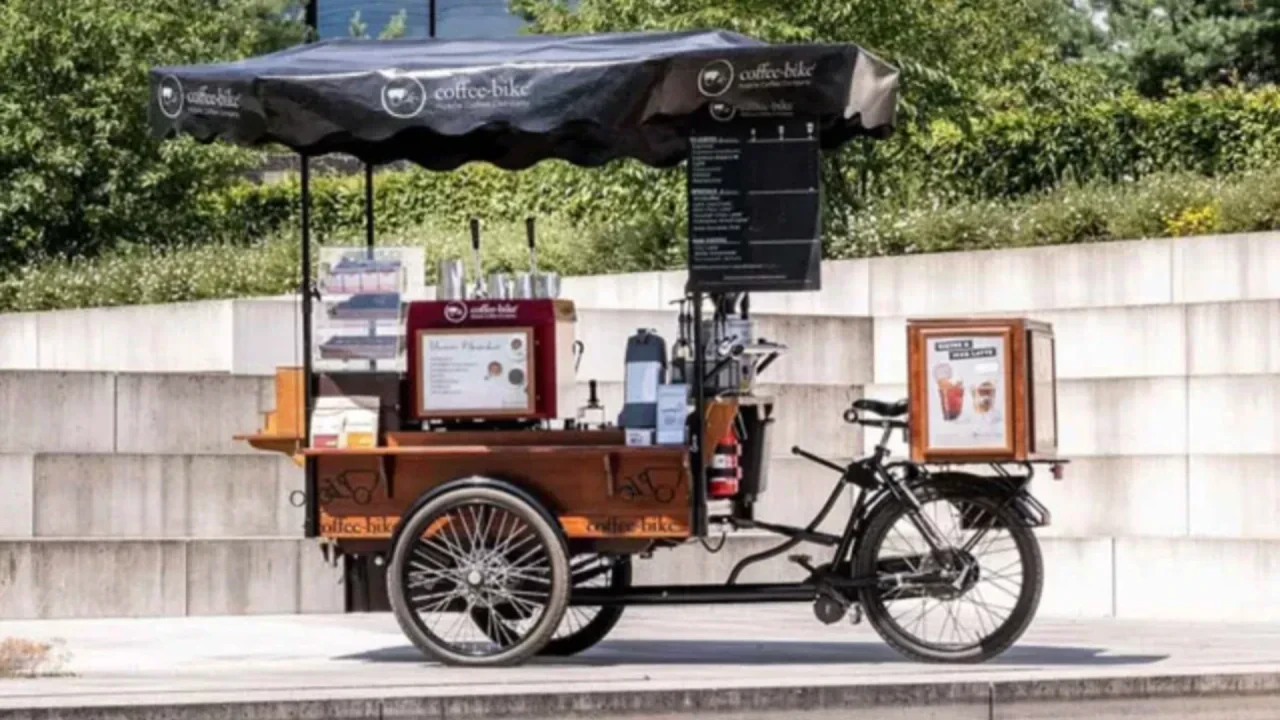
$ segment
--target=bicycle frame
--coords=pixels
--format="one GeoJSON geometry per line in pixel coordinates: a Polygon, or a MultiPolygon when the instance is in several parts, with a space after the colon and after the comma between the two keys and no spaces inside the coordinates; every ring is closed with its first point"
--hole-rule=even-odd
{"type": "MultiPolygon", "coordinates": [[[[1015,507],[1022,521],[1036,528],[1048,523],[1048,510],[1025,491],[1033,473],[1030,463],[1018,463],[1029,470],[1025,475],[1014,475],[999,463],[988,463],[997,469],[995,477],[959,472],[930,473],[925,467],[907,461],[889,462],[888,441],[893,431],[905,427],[902,421],[874,420],[860,423],[883,428],[883,433],[873,453],[844,467],[796,447],[791,452],[841,474],[824,505],[804,529],[756,520],[730,519],[736,529],[760,529],[789,538],[779,546],[741,559],[734,567],[724,584],[656,586],[636,586],[620,592],[591,588],[574,589],[569,604],[594,606],[782,602],[810,602],[834,595],[844,603],[854,604],[857,589],[875,586],[890,586],[893,582],[880,577],[854,578],[850,570],[868,520],[885,502],[900,502],[910,507],[909,515],[930,545],[932,551],[948,567],[950,555],[938,552],[948,547],[933,522],[923,514],[916,492],[930,482],[947,488],[953,494],[1002,498],[1015,507]],[[797,561],[812,573],[808,579],[798,583],[740,584],[736,581],[748,567],[777,556],[804,542],[835,548],[830,563],[813,568],[807,565],[807,557],[797,561]],[[860,488],[841,536],[817,531],[849,484],[860,488]],[[902,478],[894,475],[896,470],[902,470],[902,478]]],[[[601,569],[580,576],[575,572],[574,583],[584,581],[601,569]]]]}

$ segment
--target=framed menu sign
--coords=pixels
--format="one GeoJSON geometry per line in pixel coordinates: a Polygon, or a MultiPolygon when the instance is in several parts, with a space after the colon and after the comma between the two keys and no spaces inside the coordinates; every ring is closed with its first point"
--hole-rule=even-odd
{"type": "Polygon", "coordinates": [[[908,341],[911,453],[916,462],[966,462],[1017,461],[1050,457],[1057,451],[1056,390],[1052,328],[1046,324],[1019,318],[1013,319],[947,320],[911,320],[908,325],[908,341]]]}
{"type": "Polygon", "coordinates": [[[420,417],[474,418],[531,415],[535,413],[534,361],[532,328],[486,328],[424,329],[415,333],[420,353],[417,411],[420,417]]]}
{"type": "Polygon", "coordinates": [[[710,118],[699,123],[691,133],[687,174],[689,227],[689,289],[712,292],[820,291],[821,233],[821,169],[819,135],[816,122],[808,118],[747,116],[731,109],[719,117],[713,108],[710,118]]]}

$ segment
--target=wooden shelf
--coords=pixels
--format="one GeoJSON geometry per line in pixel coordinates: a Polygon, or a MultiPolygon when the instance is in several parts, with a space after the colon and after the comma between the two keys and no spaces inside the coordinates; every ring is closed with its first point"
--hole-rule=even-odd
{"type": "Polygon", "coordinates": [[[410,446],[363,448],[306,448],[301,453],[307,456],[464,456],[485,455],[544,455],[563,456],[574,455],[597,456],[608,453],[628,455],[686,453],[687,449],[681,446],[637,446],[615,445],[547,446],[472,445],[410,446]]]}

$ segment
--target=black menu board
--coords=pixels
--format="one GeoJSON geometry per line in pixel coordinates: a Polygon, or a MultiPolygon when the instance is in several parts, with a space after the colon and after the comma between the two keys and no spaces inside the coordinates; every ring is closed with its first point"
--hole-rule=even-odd
{"type": "Polygon", "coordinates": [[[816,123],[802,119],[786,118],[751,119],[739,117],[730,121],[703,123],[691,133],[691,150],[688,165],[689,219],[689,290],[714,292],[744,292],[820,290],[820,152],[816,123]]]}

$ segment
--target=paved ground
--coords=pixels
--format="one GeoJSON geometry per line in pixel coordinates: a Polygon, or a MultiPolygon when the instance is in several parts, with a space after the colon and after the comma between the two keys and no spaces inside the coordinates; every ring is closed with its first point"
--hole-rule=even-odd
{"type": "MultiPolygon", "coordinates": [[[[1020,643],[1000,658],[982,666],[927,666],[904,661],[865,626],[821,626],[804,605],[631,609],[607,642],[571,660],[539,660],[519,668],[484,670],[446,668],[426,662],[404,639],[390,615],[315,616],[0,622],[0,636],[59,641],[70,657],[64,677],[0,681],[0,718],[111,717],[213,717],[176,710],[254,702],[253,710],[216,717],[257,718],[289,717],[490,716],[656,716],[663,713],[832,708],[915,705],[936,710],[945,717],[991,717],[1011,703],[1074,703],[1080,698],[1162,698],[1184,709],[1191,706],[1176,698],[1219,694],[1250,695],[1280,716],[1280,624],[1190,625],[1112,621],[1037,621],[1020,643]],[[94,716],[87,708],[117,709],[94,716]],[[429,711],[415,704],[434,701],[429,711]]],[[[1246,717],[1244,709],[1223,717],[1246,717]]],[[[1009,717],[1031,717],[1030,709],[1009,717]]]]}

